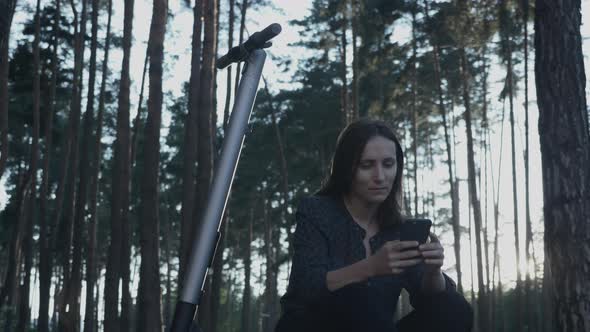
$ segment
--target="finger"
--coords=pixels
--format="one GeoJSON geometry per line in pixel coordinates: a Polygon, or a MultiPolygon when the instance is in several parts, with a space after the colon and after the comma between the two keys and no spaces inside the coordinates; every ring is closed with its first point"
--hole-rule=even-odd
{"type": "Polygon", "coordinates": [[[424,262],[427,265],[442,266],[444,262],[444,260],[442,259],[425,259],[424,262]]]}
{"type": "Polygon", "coordinates": [[[432,232],[430,232],[429,237],[430,238],[432,243],[440,243],[440,242],[437,236],[432,232]]]}
{"type": "Polygon", "coordinates": [[[443,250],[443,248],[441,244],[437,242],[431,242],[433,243],[429,243],[423,244],[419,246],[419,250],[423,251],[432,250],[443,250]]]}
{"type": "Polygon", "coordinates": [[[391,268],[408,267],[416,265],[422,262],[424,260],[420,259],[409,259],[405,260],[401,260],[390,262],[390,266],[391,268]]]}
{"type": "Polygon", "coordinates": [[[444,258],[444,251],[434,250],[432,251],[426,251],[422,252],[421,256],[424,258],[444,258]]]}
{"type": "Polygon", "coordinates": [[[398,241],[394,243],[393,242],[392,249],[399,251],[410,248],[418,247],[419,243],[416,241],[398,241]]]}
{"type": "Polygon", "coordinates": [[[422,256],[419,250],[408,250],[406,251],[402,251],[397,253],[393,253],[389,255],[389,259],[392,260],[399,260],[417,257],[422,256]]]}

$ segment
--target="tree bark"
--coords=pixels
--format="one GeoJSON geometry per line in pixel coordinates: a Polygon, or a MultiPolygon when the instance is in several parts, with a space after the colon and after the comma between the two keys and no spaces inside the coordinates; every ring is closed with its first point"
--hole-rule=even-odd
{"type": "MultiPolygon", "coordinates": [[[[216,0],[208,0],[204,2],[203,12],[204,18],[204,25],[203,56],[200,79],[200,93],[197,124],[198,122],[198,153],[197,160],[198,164],[197,175],[197,193],[196,197],[197,203],[197,209],[196,213],[200,218],[207,202],[210,185],[212,179],[213,165],[213,113],[215,112],[214,103],[215,88],[214,67],[217,45],[217,9],[216,0]]],[[[202,303],[199,307],[198,321],[203,330],[209,330],[211,322],[211,296],[210,291],[211,287],[209,277],[205,281],[205,287],[206,291],[202,303]]],[[[203,222],[199,219],[198,223],[199,225],[203,222]]]]}
{"type": "MultiPolygon", "coordinates": [[[[249,0],[243,0],[241,1],[240,10],[240,18],[241,16],[239,35],[238,45],[241,45],[243,42],[245,29],[246,19],[247,10],[249,5],[249,0]]],[[[234,95],[236,95],[238,90],[241,71],[241,63],[240,61],[237,65],[234,91],[234,95]]]]}
{"type": "Polygon", "coordinates": [[[345,127],[350,121],[348,101],[348,93],[347,70],[347,34],[348,26],[347,9],[346,2],[344,2],[344,6],[342,10],[341,26],[340,41],[340,57],[341,63],[340,70],[341,90],[340,101],[342,121],[342,127],[345,127]]]}
{"type": "Polygon", "coordinates": [[[241,323],[240,331],[245,332],[249,332],[251,323],[250,319],[251,317],[251,246],[254,217],[254,200],[253,200],[249,215],[247,235],[245,247],[244,268],[244,288],[242,300],[241,323]]]}
{"type": "Polygon", "coordinates": [[[0,179],[4,173],[4,172],[8,155],[8,84],[9,62],[9,40],[12,21],[14,14],[17,0],[6,0],[0,6],[0,26],[0,133],[0,179]]]}
{"type": "Polygon", "coordinates": [[[76,199],[76,190],[75,186],[78,175],[79,147],[79,129],[80,121],[84,56],[86,28],[87,0],[82,0],[82,11],[78,21],[78,14],[73,0],[69,2],[74,13],[75,37],[73,86],[70,107],[70,115],[66,145],[63,150],[64,152],[62,170],[62,177],[58,187],[58,194],[56,198],[56,223],[60,222],[60,229],[56,231],[55,244],[60,247],[64,280],[62,292],[58,304],[59,319],[58,326],[61,331],[72,331],[77,330],[79,315],[79,310],[74,313],[75,307],[66,312],[72,285],[71,249],[74,226],[74,203],[76,199]]]}
{"type": "MultiPolygon", "coordinates": [[[[232,78],[232,66],[227,66],[226,97],[224,111],[223,124],[224,134],[229,121],[229,117],[231,104],[231,100],[232,92],[231,94],[232,78]]],[[[229,0],[229,16],[228,20],[229,25],[228,30],[228,49],[231,49],[233,46],[233,36],[235,16],[235,9],[234,11],[235,4],[235,0],[229,0]]]]}
{"type": "Polygon", "coordinates": [[[199,115],[199,102],[201,66],[201,39],[202,21],[203,1],[196,1],[193,10],[193,15],[194,19],[193,24],[192,49],[191,70],[189,93],[188,110],[185,127],[183,147],[184,151],[183,158],[183,176],[181,220],[181,234],[179,274],[179,280],[181,284],[184,282],[184,276],[190,253],[191,244],[194,239],[196,230],[194,226],[195,198],[196,187],[195,182],[196,172],[197,148],[199,131],[197,119],[199,115]]]}
{"type": "Polygon", "coordinates": [[[477,192],[475,163],[474,158],[474,148],[471,118],[471,105],[469,93],[468,72],[465,50],[461,47],[460,53],[463,99],[465,108],[464,117],[467,135],[467,144],[468,180],[471,204],[473,210],[476,244],[477,267],[478,289],[478,295],[477,302],[480,315],[478,320],[479,326],[481,332],[487,332],[489,328],[489,323],[487,319],[487,314],[481,314],[488,312],[487,301],[487,295],[485,292],[485,285],[483,277],[483,268],[481,232],[482,218],[481,211],[481,207],[477,192]]]}
{"type": "Polygon", "coordinates": [[[517,310],[516,319],[516,330],[523,330],[522,285],[522,279],[520,267],[520,241],[519,228],[517,179],[516,162],[515,141],[514,124],[513,87],[512,54],[511,45],[511,41],[509,37],[505,42],[508,48],[507,79],[509,103],[511,138],[511,150],[512,172],[512,184],[514,231],[516,263],[517,276],[515,292],[516,292],[516,306],[517,310]]]}
{"type": "Polygon", "coordinates": [[[566,0],[558,2],[537,1],[535,11],[535,70],[537,97],[539,112],[539,128],[543,175],[544,214],[546,259],[549,264],[552,286],[552,300],[554,319],[553,330],[568,332],[590,330],[590,292],[588,274],[590,270],[590,240],[590,174],[590,138],[585,88],[586,83],[580,33],[581,17],[579,0],[566,0]]]}
{"type": "Polygon", "coordinates": [[[88,181],[91,169],[89,165],[89,157],[88,153],[91,143],[91,133],[94,120],[94,97],[96,70],[97,38],[98,30],[98,0],[92,0],[91,33],[91,52],[89,66],[88,93],[87,98],[86,109],[83,120],[82,136],[80,142],[79,161],[79,179],[74,210],[73,239],[73,252],[72,267],[70,275],[70,281],[67,288],[66,299],[69,309],[66,314],[70,316],[69,320],[74,323],[73,330],[78,330],[80,325],[80,303],[82,283],[82,248],[84,240],[84,222],[86,213],[86,209],[88,190],[88,181]]]}
{"type": "MultiPolygon", "coordinates": [[[[525,308],[537,308],[537,303],[533,304],[532,295],[534,288],[534,284],[530,274],[529,267],[532,259],[531,254],[533,237],[532,230],[532,226],[530,210],[530,188],[529,137],[529,114],[528,105],[529,101],[528,96],[528,50],[529,36],[528,32],[529,10],[529,0],[523,0],[522,5],[524,32],[524,89],[525,139],[524,163],[525,173],[525,221],[526,225],[525,234],[525,258],[527,266],[525,280],[525,308]]],[[[531,330],[538,331],[536,310],[528,309],[529,313],[527,317],[527,330],[531,330]],[[533,311],[533,314],[529,312],[533,311]]]]}
{"type": "Polygon", "coordinates": [[[29,294],[30,290],[31,272],[33,264],[33,229],[37,216],[37,176],[39,152],[40,103],[40,21],[41,1],[37,0],[35,16],[35,33],[33,49],[33,111],[32,109],[33,117],[31,151],[29,170],[31,177],[31,183],[28,198],[24,198],[27,203],[28,215],[23,221],[25,222],[25,232],[23,236],[24,271],[24,278],[23,283],[20,287],[21,290],[19,316],[17,327],[17,331],[25,331],[29,329],[31,313],[29,294]]]}
{"type": "Polygon", "coordinates": [[[102,65],[102,79],[100,88],[98,113],[96,122],[97,126],[91,160],[92,165],[89,195],[89,202],[88,213],[89,217],[88,234],[87,262],[86,271],[86,301],[84,331],[95,332],[95,314],[97,307],[98,297],[94,298],[94,290],[97,278],[96,273],[97,268],[96,241],[97,219],[97,204],[99,184],[100,164],[102,151],[101,150],[101,143],[105,102],[105,98],[106,82],[108,74],[108,64],[111,35],[110,37],[112,13],[112,0],[108,1],[108,19],[104,50],[104,57],[102,65]]]}
{"type": "Polygon", "coordinates": [[[132,41],[134,0],[125,0],[124,15],[123,44],[123,56],[118,98],[117,129],[116,138],[114,144],[114,163],[112,177],[112,188],[110,222],[111,228],[111,240],[108,251],[105,281],[105,302],[104,321],[105,331],[119,331],[119,326],[122,322],[119,318],[119,280],[123,274],[123,266],[125,253],[123,243],[123,223],[127,222],[123,218],[127,215],[124,211],[128,210],[130,141],[129,114],[130,105],[129,98],[130,80],[129,71],[132,41]]]}
{"type": "Polygon", "coordinates": [[[141,222],[140,231],[141,256],[140,275],[137,310],[138,316],[137,331],[162,331],[159,264],[159,201],[158,196],[159,187],[158,182],[160,151],[160,133],[163,97],[162,88],[162,83],[164,48],[164,43],[167,15],[167,0],[154,0],[152,20],[149,39],[149,56],[150,60],[148,114],[145,127],[144,168],[141,187],[140,218],[141,222]]]}
{"type": "MultiPolygon", "coordinates": [[[[438,101],[438,107],[441,114],[445,140],[447,159],[447,165],[449,176],[449,182],[451,202],[451,218],[454,240],[453,245],[456,263],[455,267],[457,272],[457,290],[461,293],[463,293],[462,277],[461,258],[460,252],[461,248],[460,243],[461,234],[460,230],[459,213],[458,190],[455,186],[455,176],[453,170],[453,164],[451,144],[446,110],[444,102],[444,97],[441,78],[440,55],[440,50],[439,46],[434,39],[431,41],[433,49],[433,65],[435,82],[437,87],[438,101]]],[[[424,0],[425,15],[428,20],[430,19],[429,12],[428,0],[424,0]]]]}
{"type": "Polygon", "coordinates": [[[353,50],[352,57],[353,55],[352,64],[352,95],[351,99],[352,109],[352,120],[356,120],[360,117],[359,102],[359,64],[358,45],[359,23],[359,17],[358,19],[360,8],[359,10],[360,3],[356,0],[351,0],[352,20],[352,46],[353,50]]]}
{"type": "Polygon", "coordinates": [[[50,165],[53,147],[53,120],[56,109],[56,101],[55,103],[58,69],[59,21],[61,13],[61,0],[56,0],[55,5],[55,14],[53,20],[53,51],[51,63],[51,82],[49,94],[48,111],[45,129],[45,152],[43,162],[43,174],[40,192],[40,198],[39,221],[40,225],[39,248],[39,268],[40,284],[38,330],[40,332],[48,332],[49,328],[49,306],[51,279],[52,260],[49,243],[48,217],[49,213],[47,206],[49,191],[49,181],[50,165]]]}

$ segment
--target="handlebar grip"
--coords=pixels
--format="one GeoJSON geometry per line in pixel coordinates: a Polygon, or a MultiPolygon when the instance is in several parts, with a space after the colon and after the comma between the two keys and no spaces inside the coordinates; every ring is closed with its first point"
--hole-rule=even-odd
{"type": "Polygon", "coordinates": [[[253,44],[259,47],[263,45],[268,41],[276,36],[282,31],[282,27],[277,23],[273,23],[264,29],[260,31],[255,33],[250,37],[248,41],[252,41],[253,44]]]}
{"type": "Polygon", "coordinates": [[[227,54],[220,57],[215,64],[216,68],[223,69],[232,63],[244,60],[251,51],[258,49],[268,47],[271,45],[268,41],[278,35],[282,29],[279,23],[273,23],[264,29],[251,35],[249,39],[241,45],[236,46],[230,49],[227,54]]]}
{"type": "Polygon", "coordinates": [[[216,68],[221,69],[223,69],[228,66],[232,63],[232,59],[229,55],[229,52],[228,54],[224,55],[218,59],[217,59],[215,64],[216,68]]]}

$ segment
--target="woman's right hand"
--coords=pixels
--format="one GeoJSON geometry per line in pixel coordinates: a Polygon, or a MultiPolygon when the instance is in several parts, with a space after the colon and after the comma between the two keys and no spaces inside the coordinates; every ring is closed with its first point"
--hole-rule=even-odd
{"type": "Polygon", "coordinates": [[[403,241],[396,240],[387,242],[373,255],[368,258],[368,262],[373,275],[375,276],[391,274],[402,274],[406,268],[416,265],[422,262],[423,260],[419,251],[418,250],[418,242],[414,241],[403,241]]]}

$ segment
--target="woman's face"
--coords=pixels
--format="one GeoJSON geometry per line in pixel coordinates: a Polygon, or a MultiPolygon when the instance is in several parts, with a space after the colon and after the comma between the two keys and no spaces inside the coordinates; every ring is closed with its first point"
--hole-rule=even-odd
{"type": "Polygon", "coordinates": [[[377,204],[385,201],[392,189],[397,173],[396,147],[393,141],[382,136],[375,136],[369,140],[365,146],[354,176],[351,188],[351,194],[360,200],[370,204],[377,204]]]}

